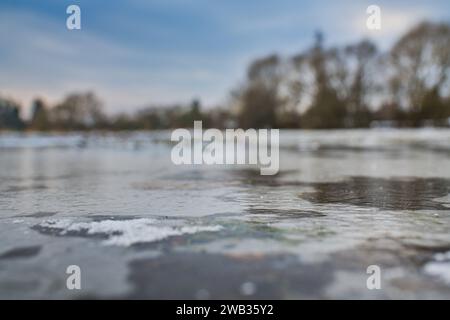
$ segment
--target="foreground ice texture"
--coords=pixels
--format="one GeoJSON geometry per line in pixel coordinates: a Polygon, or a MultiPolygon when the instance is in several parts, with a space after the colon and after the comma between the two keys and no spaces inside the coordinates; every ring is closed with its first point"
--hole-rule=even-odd
{"type": "Polygon", "coordinates": [[[170,160],[170,132],[153,132],[52,135],[4,133],[0,135],[0,298],[335,298],[373,299],[378,298],[450,298],[450,129],[422,129],[418,130],[280,131],[280,173],[276,176],[260,176],[258,168],[242,166],[174,166],[170,160]],[[82,290],[66,289],[68,265],[80,265],[82,276],[82,290]],[[381,266],[381,290],[367,290],[368,265],[381,266]]]}

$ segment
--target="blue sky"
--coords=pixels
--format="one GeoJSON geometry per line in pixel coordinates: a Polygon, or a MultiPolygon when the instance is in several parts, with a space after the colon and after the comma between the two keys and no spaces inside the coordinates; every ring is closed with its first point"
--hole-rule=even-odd
{"type": "Polygon", "coordinates": [[[285,55],[293,54],[311,45],[315,30],[323,30],[327,45],[341,44],[368,36],[383,48],[388,48],[401,33],[421,20],[450,21],[450,0],[420,1],[372,1],[274,0],[113,0],[109,1],[89,0],[80,1],[52,0],[0,0],[0,94],[13,98],[28,107],[32,98],[39,96],[53,103],[64,97],[68,92],[94,90],[104,101],[109,112],[132,111],[147,105],[185,102],[198,97],[204,104],[212,106],[225,102],[231,89],[243,81],[247,65],[253,58],[276,52],[285,55]],[[365,28],[366,9],[371,3],[381,6],[382,31],[370,31],[365,28]],[[73,31],[66,30],[66,6],[76,4],[81,7],[82,29],[73,31]]]}

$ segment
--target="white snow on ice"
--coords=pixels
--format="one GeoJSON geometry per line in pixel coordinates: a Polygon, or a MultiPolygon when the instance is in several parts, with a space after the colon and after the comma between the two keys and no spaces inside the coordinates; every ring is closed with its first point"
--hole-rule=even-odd
{"type": "Polygon", "coordinates": [[[445,284],[450,285],[450,250],[449,252],[436,254],[434,257],[434,261],[428,262],[424,267],[424,271],[428,274],[437,278],[441,279],[445,284]]]}
{"type": "Polygon", "coordinates": [[[89,222],[74,222],[68,219],[56,220],[48,220],[38,225],[41,227],[61,230],[59,234],[63,235],[72,232],[85,232],[90,235],[106,235],[109,237],[101,243],[105,245],[128,246],[139,243],[147,243],[162,240],[169,237],[187,234],[194,234],[200,232],[215,232],[220,231],[223,227],[219,225],[203,226],[166,226],[158,225],[158,221],[154,219],[142,218],[141,219],[125,220],[108,220],[89,222]]]}

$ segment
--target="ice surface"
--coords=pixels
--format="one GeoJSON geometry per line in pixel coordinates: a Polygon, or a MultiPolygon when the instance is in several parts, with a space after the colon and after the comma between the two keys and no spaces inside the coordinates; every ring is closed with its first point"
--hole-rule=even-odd
{"type": "Polygon", "coordinates": [[[65,286],[66,267],[74,263],[82,267],[86,288],[81,293],[90,297],[195,298],[197,293],[206,290],[211,298],[240,298],[242,283],[253,283],[258,293],[267,298],[450,298],[449,270],[450,218],[450,129],[395,130],[371,130],[301,131],[280,130],[280,173],[272,177],[263,177],[253,168],[237,166],[174,166],[170,160],[170,132],[99,133],[81,134],[0,134],[0,298],[77,298],[76,293],[68,291],[65,286]],[[366,267],[373,264],[379,265],[382,272],[382,290],[366,290],[366,267]],[[397,270],[394,277],[389,276],[389,270],[397,270]],[[192,277],[179,273],[185,269],[192,277]]]}

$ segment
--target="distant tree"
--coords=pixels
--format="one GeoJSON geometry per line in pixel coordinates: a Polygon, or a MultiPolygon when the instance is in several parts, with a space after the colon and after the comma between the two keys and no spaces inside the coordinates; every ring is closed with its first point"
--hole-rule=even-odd
{"type": "Polygon", "coordinates": [[[163,129],[166,125],[167,121],[163,118],[160,111],[158,110],[152,109],[148,109],[138,113],[137,117],[136,117],[139,128],[144,129],[148,129],[152,130],[163,129]]]}
{"type": "Polygon", "coordinates": [[[345,103],[338,95],[337,90],[330,84],[330,75],[327,66],[328,53],[324,50],[322,42],[323,38],[322,33],[317,33],[315,45],[310,51],[307,57],[307,60],[312,70],[314,77],[314,91],[312,103],[308,110],[303,114],[302,121],[302,126],[309,128],[340,128],[345,127],[345,120],[347,115],[347,111],[345,103]]]}
{"type": "Polygon", "coordinates": [[[179,122],[178,126],[183,127],[192,127],[194,123],[194,121],[201,121],[203,122],[203,126],[208,127],[209,125],[207,117],[202,113],[201,108],[201,104],[200,100],[196,99],[194,99],[191,103],[189,107],[184,109],[181,113],[179,117],[179,122]]]}
{"type": "Polygon", "coordinates": [[[377,110],[373,114],[373,119],[379,121],[386,121],[391,123],[391,125],[401,127],[409,125],[408,120],[408,115],[406,111],[402,110],[398,104],[392,103],[385,103],[377,110]]]}
{"type": "Polygon", "coordinates": [[[24,124],[20,117],[20,107],[18,104],[11,100],[3,98],[0,98],[0,129],[15,129],[15,130],[24,128],[24,124]]]}
{"type": "Polygon", "coordinates": [[[437,125],[444,119],[448,118],[450,115],[450,110],[441,97],[440,98],[439,92],[437,86],[426,92],[421,102],[419,112],[418,118],[425,120],[429,120],[433,122],[433,123],[437,125]]]}
{"type": "Polygon", "coordinates": [[[49,121],[47,108],[43,100],[39,99],[35,99],[33,102],[32,107],[32,115],[30,123],[30,128],[33,130],[45,131],[50,129],[50,121],[49,121]]]}
{"type": "Polygon", "coordinates": [[[373,72],[370,68],[373,67],[374,58],[377,52],[376,46],[369,41],[364,40],[356,44],[347,46],[345,49],[347,60],[347,68],[349,76],[348,88],[345,99],[351,127],[366,127],[370,125],[371,116],[368,105],[368,95],[374,90],[374,86],[372,82],[373,72]],[[352,69],[348,64],[353,63],[354,67],[352,69]]]}
{"type": "Polygon", "coordinates": [[[221,108],[214,108],[209,111],[207,115],[209,127],[214,128],[224,129],[229,128],[233,128],[237,126],[235,117],[229,110],[221,108]]]}
{"type": "Polygon", "coordinates": [[[239,126],[243,128],[267,128],[276,127],[277,117],[277,112],[281,105],[281,102],[278,95],[278,90],[282,75],[280,58],[275,54],[270,56],[257,60],[250,65],[247,74],[247,82],[244,86],[243,90],[237,95],[240,106],[238,116],[239,126]]]}
{"type": "Polygon", "coordinates": [[[396,91],[393,94],[404,108],[411,109],[412,121],[417,125],[425,114],[421,110],[423,107],[424,99],[430,100],[433,95],[440,95],[448,81],[448,76],[450,72],[450,28],[449,24],[423,22],[409,31],[397,41],[391,51],[391,64],[394,71],[390,81],[396,91]]]}
{"type": "Polygon", "coordinates": [[[57,129],[68,130],[75,130],[95,128],[101,127],[106,121],[106,117],[102,110],[102,104],[94,94],[90,92],[86,93],[72,94],[66,97],[66,99],[51,110],[51,120],[57,129]]]}

